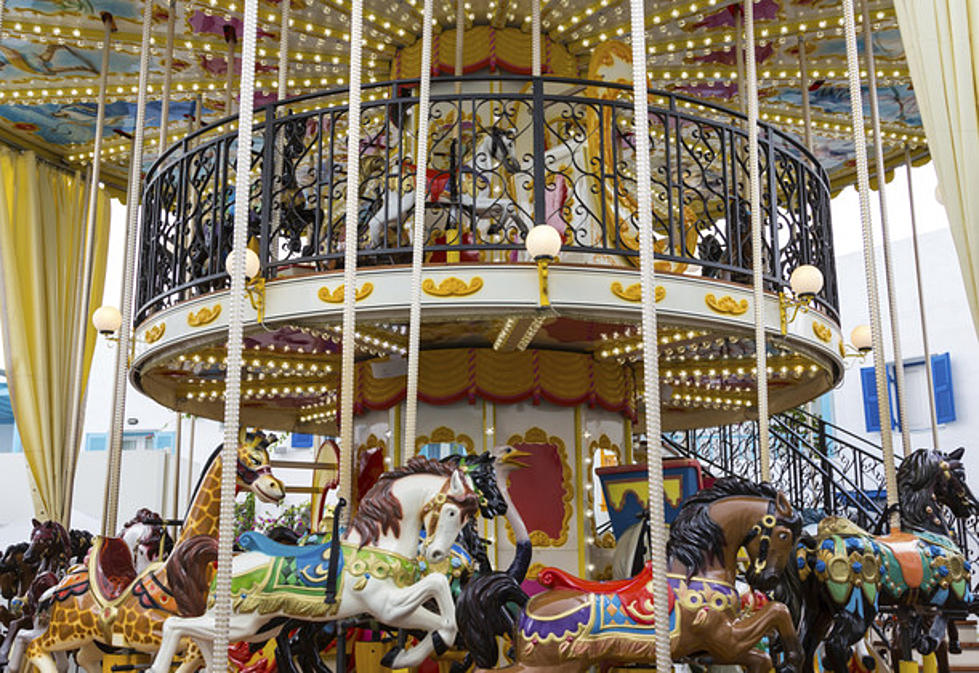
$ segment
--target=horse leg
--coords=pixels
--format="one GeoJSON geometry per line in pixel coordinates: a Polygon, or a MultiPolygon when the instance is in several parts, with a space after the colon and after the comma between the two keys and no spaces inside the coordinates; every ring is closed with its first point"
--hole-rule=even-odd
{"type": "Polygon", "coordinates": [[[832,630],[825,642],[826,654],[826,659],[829,666],[835,673],[847,673],[850,659],[853,655],[853,645],[859,641],[866,632],[868,625],[866,621],[854,614],[844,611],[839,611],[835,616],[832,630]]]}
{"type": "Polygon", "coordinates": [[[87,643],[80,648],[75,656],[78,666],[82,668],[88,673],[101,673],[101,653],[97,646],[92,643],[87,643]]]}
{"type": "Polygon", "coordinates": [[[33,614],[25,615],[11,622],[0,649],[0,667],[2,667],[9,661],[11,650],[18,632],[22,629],[30,629],[33,625],[33,614]]]}
{"type": "Polygon", "coordinates": [[[927,634],[923,636],[919,643],[919,652],[923,655],[931,654],[935,652],[944,640],[947,630],[947,625],[949,622],[943,612],[938,612],[932,622],[927,634]]]}
{"type": "Polygon", "coordinates": [[[950,669],[949,658],[949,654],[951,651],[951,646],[949,642],[943,641],[938,648],[935,653],[938,673],[949,673],[950,669]]]}
{"type": "Polygon", "coordinates": [[[962,654],[962,649],[960,641],[958,628],[954,620],[947,620],[947,652],[945,653],[946,659],[948,654],[962,654]]]}
{"type": "Polygon", "coordinates": [[[738,663],[745,668],[746,673],[769,673],[772,669],[772,662],[770,657],[762,651],[756,648],[750,648],[743,656],[738,663]]]}
{"type": "Polygon", "coordinates": [[[704,647],[717,663],[742,663],[747,655],[763,637],[775,630],[779,635],[786,655],[785,666],[797,669],[803,664],[803,652],[792,621],[791,613],[783,603],[774,601],[765,605],[747,618],[734,622],[730,621],[720,613],[713,613],[717,617],[705,619],[691,629],[691,640],[704,647]]]}

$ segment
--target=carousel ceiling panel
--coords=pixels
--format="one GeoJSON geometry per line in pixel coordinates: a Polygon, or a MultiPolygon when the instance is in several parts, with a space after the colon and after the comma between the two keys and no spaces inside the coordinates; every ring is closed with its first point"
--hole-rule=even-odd
{"type": "MultiPolygon", "coordinates": [[[[103,26],[100,15],[110,12],[116,23],[110,65],[105,157],[109,177],[123,175],[134,123],[143,3],[130,0],[7,0],[0,44],[0,138],[79,165],[91,158],[103,26]]],[[[802,95],[800,89],[800,49],[804,49],[810,83],[815,153],[836,181],[851,179],[853,158],[839,0],[762,0],[755,5],[762,117],[801,137],[803,133],[802,95]]],[[[730,0],[646,0],[646,24],[652,85],[738,108],[736,37],[739,2],[730,0]]],[[[240,35],[242,0],[194,0],[175,3],[175,41],[171,113],[171,141],[186,133],[199,113],[205,123],[226,114],[224,90],[228,79],[228,35],[240,35]]],[[[292,0],[288,90],[291,95],[342,85],[348,70],[350,0],[292,0]]],[[[918,157],[926,152],[926,143],[891,0],[870,0],[883,128],[891,153],[909,143],[918,157]]],[[[629,40],[629,5],[618,0],[550,0],[544,3],[542,23],[547,39],[568,49],[583,77],[595,46],[609,40],[629,40]]],[[[422,0],[367,1],[365,5],[365,80],[381,81],[389,77],[400,49],[417,43],[420,34],[422,0]]],[[[260,2],[257,104],[275,101],[281,16],[278,2],[260,2]]],[[[158,0],[153,10],[150,62],[151,102],[147,111],[148,162],[155,158],[169,5],[158,0]]],[[[530,30],[530,4],[525,0],[465,0],[466,25],[530,30]]],[[[441,30],[455,30],[456,2],[437,1],[434,12],[441,30]]],[[[234,59],[235,80],[241,61],[234,59]]]]}

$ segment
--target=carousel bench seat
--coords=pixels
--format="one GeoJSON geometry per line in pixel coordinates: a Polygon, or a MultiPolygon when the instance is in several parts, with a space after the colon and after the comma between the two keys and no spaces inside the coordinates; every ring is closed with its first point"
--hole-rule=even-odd
{"type": "Polygon", "coordinates": [[[122,538],[103,538],[97,542],[97,548],[95,552],[94,574],[97,587],[103,598],[109,601],[119,597],[128,586],[136,579],[137,575],[131,550],[122,538]]]}

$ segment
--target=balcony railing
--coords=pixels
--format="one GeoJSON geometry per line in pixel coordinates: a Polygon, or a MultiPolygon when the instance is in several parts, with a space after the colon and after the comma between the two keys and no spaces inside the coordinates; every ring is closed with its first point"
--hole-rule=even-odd
{"type": "MultiPolygon", "coordinates": [[[[637,189],[651,190],[657,271],[752,283],[746,123],[742,115],[708,103],[665,92],[652,92],[648,104],[653,171],[648,185],[636,184],[632,87],[566,78],[463,78],[460,93],[454,92],[454,78],[438,78],[433,85],[425,201],[425,263],[511,262],[524,260],[523,239],[535,222],[557,227],[565,242],[560,261],[596,265],[638,266],[637,189]]],[[[268,278],[342,268],[348,171],[347,140],[349,124],[346,90],[336,90],[258,107],[249,168],[249,239],[268,278]]],[[[236,119],[231,117],[192,134],[167,150],[148,171],[144,188],[136,321],[178,302],[228,286],[223,262],[231,247],[235,183],[243,176],[236,164],[236,119]]],[[[417,79],[365,86],[358,157],[358,265],[408,264],[411,254],[418,116],[417,79]]],[[[818,162],[793,138],[762,122],[759,127],[764,284],[771,291],[785,287],[794,267],[812,263],[823,270],[827,284],[816,301],[827,314],[837,319],[837,291],[831,233],[829,182],[818,162]]]]}

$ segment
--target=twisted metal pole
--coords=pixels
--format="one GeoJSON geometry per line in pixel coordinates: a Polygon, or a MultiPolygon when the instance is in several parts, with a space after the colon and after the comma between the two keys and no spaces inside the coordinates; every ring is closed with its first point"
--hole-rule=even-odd
{"type": "Polygon", "coordinates": [[[238,125],[235,170],[235,206],[229,304],[226,378],[225,385],[224,438],[221,454],[221,496],[219,520],[218,561],[215,583],[215,635],[209,673],[226,673],[228,666],[228,647],[230,620],[232,609],[231,585],[237,452],[239,441],[241,378],[244,316],[246,297],[246,257],[251,179],[255,60],[258,13],[258,0],[245,0],[243,19],[238,125]]]}
{"type": "Polygon", "coordinates": [[[359,201],[360,171],[361,110],[362,96],[361,86],[362,62],[363,0],[352,0],[350,28],[350,55],[347,150],[347,182],[345,212],[344,299],[342,315],[342,347],[340,418],[340,428],[341,456],[338,492],[351,506],[343,508],[341,524],[347,524],[353,503],[353,480],[352,475],[354,455],[353,436],[355,365],[355,315],[359,201]]]}
{"type": "Polygon", "coordinates": [[[643,0],[630,0],[633,78],[634,122],[640,249],[640,273],[642,308],[644,394],[646,433],[648,441],[647,458],[648,508],[653,591],[653,610],[656,627],[655,636],[656,665],[658,670],[671,670],[671,661],[667,579],[665,518],[663,500],[663,480],[661,434],[661,418],[658,352],[658,333],[655,300],[655,277],[652,208],[649,128],[647,57],[643,0]]]}
{"type": "Polygon", "coordinates": [[[897,302],[889,233],[889,225],[886,192],[886,171],[880,122],[875,61],[869,8],[867,0],[862,1],[862,11],[864,46],[868,76],[868,88],[875,153],[875,163],[878,186],[885,286],[891,332],[894,361],[897,404],[903,455],[908,456],[912,452],[910,429],[907,423],[907,411],[905,378],[897,302]]]}
{"type": "Polygon", "coordinates": [[[291,0],[281,0],[281,6],[280,29],[280,40],[278,66],[277,98],[280,102],[287,97],[288,53],[290,22],[291,24],[291,0]]]}
{"type": "Polygon", "coordinates": [[[149,0],[144,0],[137,102],[128,186],[127,207],[126,244],[123,261],[120,309],[122,318],[117,345],[108,453],[107,475],[102,524],[102,535],[114,535],[116,531],[121,463],[124,415],[127,390],[127,375],[132,342],[134,267],[138,237],[139,207],[145,123],[145,116],[150,50],[150,33],[153,3],[149,0]]]}
{"type": "Polygon", "coordinates": [[[532,4],[532,77],[540,77],[542,73],[541,40],[541,0],[531,0],[532,4]]]}
{"type": "Polygon", "coordinates": [[[425,223],[425,205],[427,194],[428,151],[429,141],[429,117],[433,31],[432,26],[433,0],[425,0],[423,14],[423,28],[418,112],[419,116],[418,126],[413,231],[412,268],[410,296],[407,373],[402,460],[406,460],[413,455],[417,430],[417,402],[420,349],[422,264],[424,257],[425,223]]]}
{"type": "Polygon", "coordinates": [[[162,155],[167,144],[169,123],[169,108],[172,80],[172,68],[173,60],[176,6],[175,0],[169,0],[168,7],[168,16],[166,30],[165,61],[164,66],[164,78],[162,96],[158,154],[162,155]]]}
{"type": "Polygon", "coordinates": [[[813,138],[811,118],[810,92],[809,91],[810,83],[808,69],[808,59],[804,34],[800,33],[798,37],[799,64],[800,72],[800,85],[803,114],[805,143],[808,150],[813,153],[813,138]]]}
{"type": "Polygon", "coordinates": [[[893,508],[890,520],[892,531],[900,528],[900,516],[896,506],[898,502],[896,474],[889,408],[889,394],[886,382],[885,359],[871,219],[866,141],[854,12],[854,0],[842,0],[850,98],[852,130],[855,154],[857,183],[862,231],[864,261],[869,311],[881,438],[881,445],[884,464],[887,505],[893,508]]]}
{"type": "Polygon", "coordinates": [[[743,11],[746,40],[745,60],[746,82],[745,98],[747,111],[749,150],[749,191],[753,280],[753,307],[755,338],[756,383],[759,436],[759,455],[761,480],[767,483],[771,480],[767,359],[767,342],[764,323],[764,272],[763,261],[759,154],[758,99],[753,7],[753,0],[744,0],[743,11]]]}

